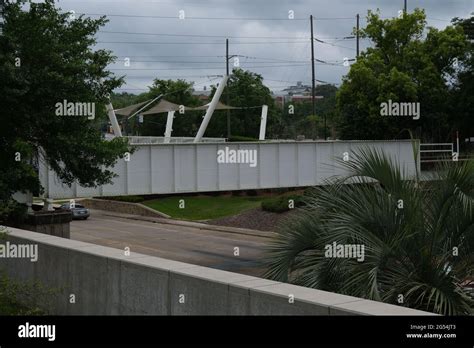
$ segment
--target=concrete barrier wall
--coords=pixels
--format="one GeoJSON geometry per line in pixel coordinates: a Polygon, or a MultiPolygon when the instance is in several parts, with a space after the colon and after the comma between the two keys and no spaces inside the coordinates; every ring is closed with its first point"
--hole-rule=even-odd
{"type": "Polygon", "coordinates": [[[287,187],[300,187],[320,185],[331,176],[345,174],[336,164],[335,159],[342,159],[345,153],[350,153],[366,147],[382,150],[398,163],[408,175],[414,175],[416,170],[411,141],[403,140],[400,141],[344,141],[322,142],[279,142],[233,143],[170,144],[138,145],[135,153],[131,156],[130,161],[119,160],[113,169],[117,176],[113,184],[94,188],[85,188],[75,184],[70,187],[65,186],[44,163],[40,160],[40,179],[45,191],[45,196],[53,198],[161,194],[257,189],[287,187]],[[232,150],[251,150],[257,152],[257,164],[254,168],[246,164],[218,163],[217,158],[218,151],[227,149],[232,150]]]}
{"type": "Polygon", "coordinates": [[[85,205],[87,208],[114,212],[119,213],[129,214],[136,215],[161,218],[169,218],[170,216],[148,207],[142,204],[108,200],[89,198],[91,199],[81,199],[78,203],[85,205]]]}
{"type": "Polygon", "coordinates": [[[12,279],[21,282],[40,281],[47,289],[57,289],[49,298],[53,314],[70,315],[434,315],[429,313],[338,294],[281,283],[263,279],[134,253],[126,257],[122,250],[104,247],[77,241],[60,238],[17,229],[9,228],[8,241],[17,244],[38,244],[39,257],[37,262],[32,262],[28,259],[10,259],[0,258],[0,265],[12,279]],[[75,295],[75,303],[70,303],[71,294],[75,295]],[[290,297],[294,295],[294,303],[290,303],[290,297]]]}

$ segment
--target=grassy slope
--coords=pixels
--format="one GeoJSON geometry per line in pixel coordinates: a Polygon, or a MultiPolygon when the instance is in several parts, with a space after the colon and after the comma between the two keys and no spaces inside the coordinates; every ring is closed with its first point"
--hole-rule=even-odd
{"type": "Polygon", "coordinates": [[[187,197],[170,197],[142,202],[147,206],[169,215],[174,218],[193,220],[202,220],[213,219],[226,216],[234,215],[246,210],[259,207],[261,202],[267,198],[265,197],[231,196],[218,196],[214,197],[208,196],[191,196],[187,197]],[[179,202],[182,198],[185,203],[185,209],[179,209],[179,202]]]}

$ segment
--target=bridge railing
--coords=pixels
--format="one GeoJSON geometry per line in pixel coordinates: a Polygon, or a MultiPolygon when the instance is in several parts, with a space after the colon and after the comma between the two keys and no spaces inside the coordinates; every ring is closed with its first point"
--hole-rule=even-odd
{"type": "MultiPolygon", "coordinates": [[[[135,145],[165,144],[165,137],[147,136],[128,136],[124,138],[128,139],[130,144],[135,145]]],[[[169,139],[169,143],[175,144],[178,143],[191,143],[194,141],[194,137],[173,137],[169,139]]],[[[200,142],[209,143],[217,143],[226,142],[226,138],[202,138],[200,142]]]]}
{"type": "Polygon", "coordinates": [[[446,160],[447,159],[451,159],[454,151],[454,147],[453,143],[425,143],[420,145],[420,163],[434,163],[446,160]]]}

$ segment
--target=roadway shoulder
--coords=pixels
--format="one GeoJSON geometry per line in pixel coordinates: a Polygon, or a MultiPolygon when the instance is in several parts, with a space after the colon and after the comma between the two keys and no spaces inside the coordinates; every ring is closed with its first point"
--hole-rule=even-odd
{"type": "Polygon", "coordinates": [[[209,230],[230,233],[245,235],[255,236],[265,238],[275,238],[277,235],[277,233],[269,231],[264,231],[241,228],[208,224],[199,222],[179,220],[168,218],[162,218],[145,216],[120,213],[113,212],[100,210],[100,213],[105,216],[117,217],[134,220],[145,221],[156,223],[173,225],[180,226],[191,227],[200,229],[205,230],[209,230]]]}

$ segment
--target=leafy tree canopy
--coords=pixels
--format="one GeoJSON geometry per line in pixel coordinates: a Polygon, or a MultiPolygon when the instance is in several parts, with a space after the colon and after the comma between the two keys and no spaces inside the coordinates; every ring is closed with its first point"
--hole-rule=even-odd
{"type": "MultiPolygon", "coordinates": [[[[234,69],[228,81],[221,98],[222,103],[227,103],[227,94],[228,96],[228,105],[238,107],[256,107],[252,108],[239,110],[231,110],[231,134],[234,136],[241,136],[258,138],[260,126],[261,112],[260,106],[265,104],[269,107],[267,119],[267,133],[269,136],[274,133],[277,122],[276,110],[274,101],[270,89],[263,84],[263,78],[261,75],[248,71],[240,69],[234,69]]],[[[227,111],[216,111],[215,115],[209,125],[207,136],[227,137],[227,120],[226,115],[227,111]]],[[[214,85],[212,88],[211,99],[217,88],[214,85]]]]}
{"type": "MultiPolygon", "coordinates": [[[[140,94],[135,101],[136,103],[154,99],[159,96],[175,104],[193,107],[202,105],[198,98],[193,95],[193,83],[181,79],[175,80],[164,80],[156,78],[150,87],[148,92],[140,94]]],[[[148,136],[163,136],[166,124],[167,114],[163,114],[144,116],[143,124],[139,124],[136,118],[131,121],[132,133],[148,136]]],[[[173,136],[194,136],[197,131],[196,125],[201,113],[196,111],[187,111],[183,114],[175,112],[175,118],[173,122],[173,136]]]]}
{"type": "Polygon", "coordinates": [[[106,116],[104,106],[111,91],[122,84],[122,79],[113,77],[106,67],[114,60],[109,51],[94,49],[96,31],[107,22],[103,17],[97,20],[81,17],[73,19],[66,13],[55,7],[54,0],[47,0],[42,4],[30,3],[30,11],[24,11],[23,6],[26,1],[19,1],[14,4],[5,4],[5,26],[0,41],[0,117],[1,124],[0,131],[0,199],[6,199],[15,191],[39,191],[40,185],[34,163],[35,156],[39,152],[67,185],[76,179],[84,186],[102,185],[111,181],[113,173],[103,168],[114,164],[127,150],[127,144],[122,140],[104,141],[99,128],[106,116]],[[72,116],[57,116],[57,104],[65,101],[75,103],[88,103],[95,105],[95,118],[72,116]]]}
{"type": "Polygon", "coordinates": [[[345,78],[338,94],[338,106],[340,113],[339,131],[342,138],[349,139],[392,139],[400,136],[405,129],[415,130],[418,136],[431,141],[444,141],[449,138],[454,126],[461,126],[461,119],[458,114],[458,107],[453,100],[455,88],[462,67],[472,53],[472,49],[460,25],[449,26],[442,30],[426,27],[425,14],[423,10],[416,9],[412,14],[404,14],[401,18],[381,19],[379,13],[369,11],[367,19],[368,23],[366,28],[360,30],[361,37],[370,39],[374,45],[362,53],[345,78]],[[421,116],[419,120],[414,120],[410,117],[384,117],[380,115],[381,103],[390,101],[397,102],[419,102],[421,107],[421,116]]]}

